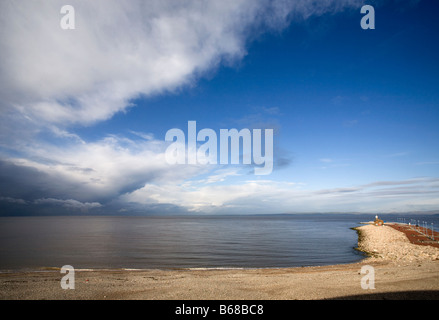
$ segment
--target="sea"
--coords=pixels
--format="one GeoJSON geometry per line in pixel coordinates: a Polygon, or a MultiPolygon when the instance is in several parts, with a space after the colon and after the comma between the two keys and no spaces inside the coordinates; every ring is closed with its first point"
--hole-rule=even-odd
{"type": "MultiPolygon", "coordinates": [[[[356,250],[358,235],[352,228],[374,219],[375,215],[343,214],[281,214],[283,215],[165,216],[72,216],[0,217],[0,272],[28,271],[71,266],[76,269],[171,269],[190,268],[194,269],[215,268],[223,269],[232,268],[275,268],[328,265],[354,263],[364,259],[362,253],[356,250]]],[[[439,216],[403,216],[389,215],[380,217],[386,222],[408,221],[412,218],[439,226],[439,216]]]]}

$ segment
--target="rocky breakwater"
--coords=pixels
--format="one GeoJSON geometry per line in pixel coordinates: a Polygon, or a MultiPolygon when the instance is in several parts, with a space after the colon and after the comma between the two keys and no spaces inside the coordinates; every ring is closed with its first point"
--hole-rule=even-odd
{"type": "Polygon", "coordinates": [[[360,227],[354,228],[359,233],[358,247],[357,249],[369,255],[371,259],[402,261],[430,261],[439,260],[439,249],[431,246],[422,246],[411,243],[405,234],[387,225],[381,226],[369,225],[365,225],[360,227]]]}

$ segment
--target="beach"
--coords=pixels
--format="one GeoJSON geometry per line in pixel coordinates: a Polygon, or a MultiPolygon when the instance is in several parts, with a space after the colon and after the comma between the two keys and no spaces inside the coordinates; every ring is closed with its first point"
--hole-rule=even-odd
{"type": "Polygon", "coordinates": [[[75,270],[75,288],[71,290],[62,289],[60,283],[63,276],[59,269],[28,272],[6,272],[0,274],[0,299],[22,300],[29,299],[35,300],[46,299],[125,300],[143,299],[148,300],[288,300],[347,299],[439,299],[439,248],[412,244],[405,234],[388,225],[378,226],[368,224],[356,228],[359,235],[358,249],[370,255],[358,263],[323,266],[284,268],[240,269],[218,269],[132,270],[121,269],[105,270],[75,270]],[[361,272],[363,266],[372,266],[374,271],[374,288],[364,289],[361,280],[367,275],[361,272]]]}

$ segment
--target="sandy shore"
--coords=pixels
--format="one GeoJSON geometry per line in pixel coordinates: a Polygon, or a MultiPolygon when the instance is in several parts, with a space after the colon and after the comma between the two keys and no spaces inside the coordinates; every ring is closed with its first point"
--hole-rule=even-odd
{"type": "Polygon", "coordinates": [[[354,264],[314,267],[271,269],[218,270],[129,270],[75,271],[75,290],[63,290],[59,284],[63,274],[56,270],[27,273],[0,273],[0,299],[137,299],[184,300],[188,299],[201,300],[237,300],[352,299],[439,299],[439,249],[411,244],[404,234],[388,226],[378,227],[366,225],[358,228],[359,236],[359,249],[373,253],[373,257],[367,258],[361,262],[354,264]],[[366,275],[359,272],[364,265],[373,266],[375,273],[375,289],[362,289],[360,280],[366,275]]]}

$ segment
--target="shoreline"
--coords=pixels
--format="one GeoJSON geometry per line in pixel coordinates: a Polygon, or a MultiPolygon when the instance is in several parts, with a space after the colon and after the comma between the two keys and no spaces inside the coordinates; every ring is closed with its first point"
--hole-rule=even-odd
{"type": "MultiPolygon", "coordinates": [[[[319,268],[337,266],[352,265],[359,264],[368,259],[368,258],[364,252],[364,257],[362,260],[355,262],[329,264],[296,266],[286,267],[204,267],[172,268],[74,268],[75,272],[151,272],[167,272],[190,271],[247,271],[270,270],[285,270],[309,268],[319,268]]],[[[50,273],[54,272],[59,273],[62,269],[59,267],[39,267],[41,268],[10,270],[0,270],[0,275],[5,274],[22,274],[45,273],[50,273]]]]}
{"type": "Polygon", "coordinates": [[[0,300],[38,300],[42,299],[55,300],[144,300],[309,300],[334,299],[439,299],[439,248],[428,248],[411,243],[403,233],[388,226],[376,227],[369,224],[357,227],[359,249],[373,254],[355,263],[285,268],[200,268],[167,270],[153,269],[110,269],[100,270],[82,269],[75,270],[75,290],[63,290],[59,284],[64,274],[54,268],[39,271],[0,273],[0,300]],[[366,290],[361,287],[362,276],[361,269],[364,265],[372,266],[375,271],[375,289],[366,290]]]}

